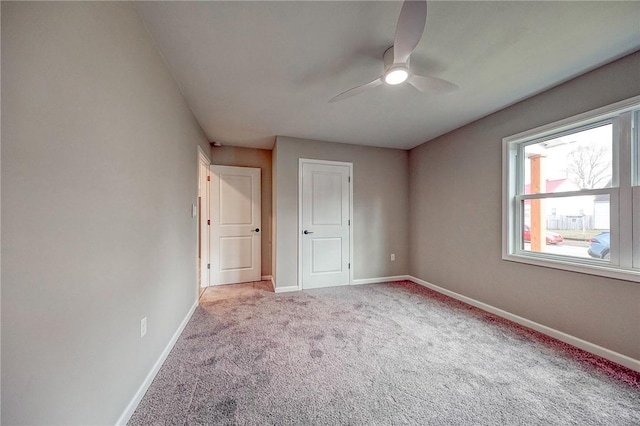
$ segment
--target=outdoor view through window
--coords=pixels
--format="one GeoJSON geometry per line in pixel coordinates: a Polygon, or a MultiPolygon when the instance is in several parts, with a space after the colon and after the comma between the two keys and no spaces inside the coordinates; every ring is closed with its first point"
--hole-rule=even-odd
{"type": "Polygon", "coordinates": [[[608,191],[592,191],[612,187],[613,127],[611,123],[604,123],[594,127],[524,146],[520,193],[525,195],[540,194],[539,198],[526,198],[521,200],[522,225],[521,250],[584,258],[595,258],[605,262],[609,261],[610,197],[608,191]]]}

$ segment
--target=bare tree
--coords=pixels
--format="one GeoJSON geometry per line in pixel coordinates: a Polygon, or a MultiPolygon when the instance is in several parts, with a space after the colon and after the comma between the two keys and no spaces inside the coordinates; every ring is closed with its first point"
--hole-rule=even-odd
{"type": "Polygon", "coordinates": [[[602,188],[610,185],[611,175],[611,154],[608,148],[604,146],[579,146],[569,154],[567,159],[568,165],[566,172],[569,180],[574,183],[581,189],[589,189],[602,188]]]}

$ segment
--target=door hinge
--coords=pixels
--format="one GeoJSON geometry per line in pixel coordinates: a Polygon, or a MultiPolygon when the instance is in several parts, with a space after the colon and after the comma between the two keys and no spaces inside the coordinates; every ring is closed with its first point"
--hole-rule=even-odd
{"type": "Polygon", "coordinates": [[[350,269],[350,263],[348,263],[348,269],[350,269]]]}
{"type": "Polygon", "coordinates": [[[352,177],[348,176],[348,182],[351,182],[351,178],[352,177]]]}
{"type": "Polygon", "coordinates": [[[207,181],[210,181],[210,176],[207,176],[207,181]]]}
{"type": "Polygon", "coordinates": [[[210,219],[207,220],[207,225],[210,225],[210,219]]]}
{"type": "Polygon", "coordinates": [[[210,269],[210,264],[207,264],[207,269],[210,269]]]}
{"type": "Polygon", "coordinates": [[[348,220],[348,226],[350,226],[350,220],[348,220]]]}

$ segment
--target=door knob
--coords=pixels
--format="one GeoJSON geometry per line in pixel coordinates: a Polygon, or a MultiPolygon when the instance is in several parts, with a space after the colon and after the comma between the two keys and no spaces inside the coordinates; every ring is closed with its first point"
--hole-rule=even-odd
{"type": "Polygon", "coordinates": [[[313,231],[304,230],[303,232],[305,235],[309,234],[313,234],[313,231]]]}
{"type": "Polygon", "coordinates": [[[251,231],[254,232],[258,233],[261,231],[259,230],[261,229],[257,228],[254,230],[251,231]]]}

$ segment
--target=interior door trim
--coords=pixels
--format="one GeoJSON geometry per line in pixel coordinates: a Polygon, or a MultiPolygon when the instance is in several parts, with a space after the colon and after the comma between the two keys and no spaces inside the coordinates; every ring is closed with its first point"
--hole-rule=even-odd
{"type": "Polygon", "coordinates": [[[299,291],[303,289],[302,277],[303,271],[302,246],[303,242],[302,238],[303,216],[302,212],[303,194],[303,186],[302,182],[303,174],[303,164],[316,164],[327,165],[346,166],[349,170],[349,215],[350,219],[349,234],[349,261],[350,265],[349,272],[349,285],[353,285],[354,268],[353,255],[353,247],[354,243],[353,236],[354,223],[353,208],[353,162],[344,162],[303,158],[299,158],[298,189],[298,227],[297,231],[298,243],[298,257],[297,280],[297,287],[299,291]]]}

